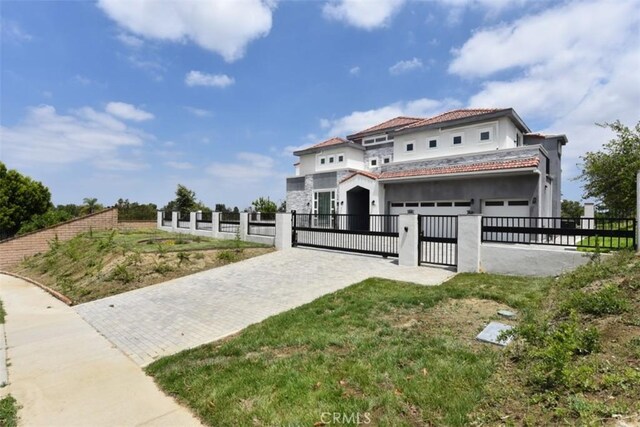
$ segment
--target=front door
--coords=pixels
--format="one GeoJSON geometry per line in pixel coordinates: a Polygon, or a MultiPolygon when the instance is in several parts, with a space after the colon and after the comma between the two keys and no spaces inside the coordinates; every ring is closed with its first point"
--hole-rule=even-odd
{"type": "Polygon", "coordinates": [[[318,191],[314,193],[314,210],[315,226],[328,227],[331,225],[331,215],[335,210],[335,191],[318,191]]]}

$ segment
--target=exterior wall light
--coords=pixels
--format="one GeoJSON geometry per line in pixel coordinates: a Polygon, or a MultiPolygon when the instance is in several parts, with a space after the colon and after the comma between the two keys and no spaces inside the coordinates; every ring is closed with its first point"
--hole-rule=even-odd
{"type": "Polygon", "coordinates": [[[371,205],[374,206],[375,206],[375,200],[372,200],[371,205]]]}

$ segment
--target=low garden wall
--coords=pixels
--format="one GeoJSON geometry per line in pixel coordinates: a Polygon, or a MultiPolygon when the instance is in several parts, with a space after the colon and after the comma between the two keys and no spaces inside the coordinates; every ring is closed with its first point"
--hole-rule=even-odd
{"type": "Polygon", "coordinates": [[[156,220],[119,220],[118,223],[118,228],[121,230],[126,230],[147,229],[155,229],[157,225],[156,220]]]}
{"type": "Polygon", "coordinates": [[[5,269],[20,262],[26,257],[49,250],[49,242],[57,237],[61,241],[69,240],[79,234],[85,232],[92,230],[96,231],[113,229],[118,227],[118,212],[117,208],[111,208],[77,218],[40,230],[0,241],[0,269],[5,269]]]}

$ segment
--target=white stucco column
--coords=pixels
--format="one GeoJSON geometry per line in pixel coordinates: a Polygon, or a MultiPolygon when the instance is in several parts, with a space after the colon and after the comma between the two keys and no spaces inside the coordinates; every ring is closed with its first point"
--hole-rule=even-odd
{"type": "Polygon", "coordinates": [[[636,243],[640,252],[640,170],[637,174],[636,184],[637,188],[636,199],[636,243]]]}
{"type": "Polygon", "coordinates": [[[159,230],[162,227],[163,223],[163,211],[157,211],[156,225],[159,230]]]}
{"type": "Polygon", "coordinates": [[[398,220],[398,226],[399,236],[398,241],[399,265],[404,266],[418,266],[419,262],[418,257],[419,231],[418,226],[418,216],[415,214],[400,214],[398,220]]]}
{"type": "Polygon", "coordinates": [[[595,210],[594,203],[584,203],[583,214],[581,220],[581,229],[591,229],[595,228],[595,221],[593,220],[595,217],[595,210]]]}
{"type": "Polygon", "coordinates": [[[473,214],[471,215],[458,215],[458,241],[457,248],[458,252],[457,269],[458,272],[479,272],[481,263],[481,225],[482,215],[473,214]]]}
{"type": "Polygon", "coordinates": [[[292,247],[292,213],[277,213],[276,215],[275,246],[277,250],[282,250],[287,249],[292,247]]]}
{"type": "Polygon", "coordinates": [[[245,212],[241,212],[240,214],[239,235],[241,240],[245,241],[247,240],[248,230],[249,213],[245,212]]]}
{"type": "Polygon", "coordinates": [[[196,222],[198,218],[198,212],[190,212],[190,223],[189,230],[190,234],[195,234],[196,228],[196,222]]]}
{"type": "Polygon", "coordinates": [[[212,231],[211,229],[214,238],[219,238],[219,228],[220,212],[212,212],[212,231]]]}
{"type": "Polygon", "coordinates": [[[172,216],[171,227],[174,232],[178,229],[178,218],[179,212],[175,211],[172,211],[172,216]]]}

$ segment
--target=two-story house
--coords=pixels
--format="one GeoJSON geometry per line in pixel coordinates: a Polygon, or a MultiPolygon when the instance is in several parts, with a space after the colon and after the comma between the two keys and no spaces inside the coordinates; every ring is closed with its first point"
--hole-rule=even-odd
{"type": "Polygon", "coordinates": [[[295,164],[296,176],[287,178],[287,208],[302,213],[394,214],[411,212],[428,215],[451,215],[473,213],[496,216],[560,216],[562,147],[568,142],[564,135],[547,135],[533,133],[513,109],[458,109],[428,118],[397,117],[343,138],[335,137],[294,153],[300,160],[295,164]]]}

